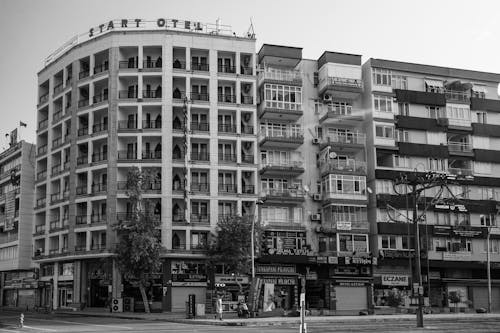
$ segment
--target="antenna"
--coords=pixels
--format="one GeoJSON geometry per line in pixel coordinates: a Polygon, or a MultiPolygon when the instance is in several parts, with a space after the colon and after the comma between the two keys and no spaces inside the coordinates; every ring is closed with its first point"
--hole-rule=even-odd
{"type": "Polygon", "coordinates": [[[247,37],[250,38],[255,38],[255,33],[252,19],[250,16],[250,26],[247,32],[247,37]]]}

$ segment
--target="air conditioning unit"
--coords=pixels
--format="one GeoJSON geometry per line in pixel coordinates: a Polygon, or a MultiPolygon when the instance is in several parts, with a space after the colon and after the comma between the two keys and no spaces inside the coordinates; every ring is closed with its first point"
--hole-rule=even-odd
{"type": "Polygon", "coordinates": [[[328,101],[326,102],[332,101],[332,96],[328,94],[324,94],[323,99],[324,101],[328,101]]]}
{"type": "Polygon", "coordinates": [[[313,194],[313,201],[321,201],[322,199],[322,198],[321,194],[317,193],[318,194],[313,194]]]}
{"type": "Polygon", "coordinates": [[[312,144],[315,145],[319,145],[320,141],[319,142],[319,138],[313,138],[312,140],[312,144]]]}
{"type": "Polygon", "coordinates": [[[321,214],[317,213],[319,214],[312,214],[310,217],[312,222],[313,221],[321,221],[321,214]]]}
{"type": "Polygon", "coordinates": [[[113,298],[112,300],[111,309],[112,307],[112,312],[123,312],[123,299],[121,298],[113,298]]]}

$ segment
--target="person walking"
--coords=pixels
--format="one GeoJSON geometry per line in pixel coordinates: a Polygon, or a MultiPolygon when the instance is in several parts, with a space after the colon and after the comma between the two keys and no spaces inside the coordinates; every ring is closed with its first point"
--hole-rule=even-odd
{"type": "Polygon", "coordinates": [[[218,295],[216,301],[216,313],[220,321],[221,320],[222,322],[222,315],[223,311],[222,302],[222,296],[218,295]]]}

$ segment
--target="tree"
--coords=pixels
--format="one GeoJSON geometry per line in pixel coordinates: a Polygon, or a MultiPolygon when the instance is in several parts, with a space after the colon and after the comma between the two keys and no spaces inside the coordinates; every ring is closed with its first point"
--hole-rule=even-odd
{"type": "Polygon", "coordinates": [[[142,196],[143,188],[153,181],[154,176],[147,171],[142,171],[135,167],[129,169],[127,176],[127,184],[126,184],[128,199],[131,209],[127,214],[126,218],[119,220],[115,227],[118,233],[119,241],[116,250],[118,267],[124,279],[134,286],[139,288],[145,308],[145,312],[149,313],[150,309],[146,293],[146,287],[150,284],[151,274],[160,271],[161,266],[160,257],[162,246],[157,236],[158,232],[157,228],[160,223],[159,219],[154,219],[151,204],[148,200],[144,200],[142,196]]]}
{"type": "Polygon", "coordinates": [[[395,288],[390,291],[387,297],[387,305],[388,305],[392,307],[399,307],[403,302],[403,298],[400,291],[397,289],[395,288]]]}
{"type": "MultiPolygon", "coordinates": [[[[220,219],[218,223],[214,234],[211,235],[211,239],[208,245],[208,261],[213,266],[216,264],[224,264],[227,271],[237,275],[244,274],[249,274],[251,270],[251,239],[252,223],[254,223],[253,216],[231,216],[231,217],[220,219]]],[[[261,231],[257,222],[255,225],[255,241],[261,238],[257,236],[261,231]]]]}

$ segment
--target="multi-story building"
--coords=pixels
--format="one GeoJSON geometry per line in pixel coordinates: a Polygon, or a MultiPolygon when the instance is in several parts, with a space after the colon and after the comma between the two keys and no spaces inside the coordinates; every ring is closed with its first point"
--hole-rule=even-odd
{"type": "Polygon", "coordinates": [[[494,310],[500,308],[500,285],[498,229],[492,227],[497,219],[500,184],[500,145],[498,130],[500,125],[498,87],[500,75],[475,71],[374,59],[370,59],[362,66],[365,86],[364,104],[369,114],[366,130],[370,147],[368,151],[369,186],[372,190],[369,213],[373,234],[371,245],[373,253],[381,255],[374,273],[374,299],[376,305],[383,305],[390,290],[397,287],[410,297],[414,271],[412,267],[415,262],[415,241],[412,223],[412,202],[403,186],[393,186],[400,173],[416,172],[421,174],[431,172],[446,174],[449,181],[445,188],[437,187],[424,191],[418,205],[422,251],[422,272],[424,280],[424,293],[433,307],[487,307],[488,302],[486,236],[491,231],[491,250],[494,310]],[[452,304],[447,296],[454,293],[460,297],[459,304],[452,304]]]}
{"type": "Polygon", "coordinates": [[[41,281],[46,281],[41,302],[54,308],[84,305],[94,307],[105,306],[108,297],[139,297],[122,281],[112,259],[116,238],[112,225],[131,216],[126,194],[126,178],[129,167],[145,168],[156,175],[156,180],[146,186],[144,197],[152,201],[152,217],[161,220],[161,240],[166,252],[163,257],[163,273],[153,277],[154,281],[150,291],[154,308],[166,310],[184,310],[187,294],[196,294],[196,303],[204,303],[207,284],[207,269],[201,249],[219,219],[232,215],[254,215],[257,196],[257,162],[255,40],[252,36],[238,37],[219,24],[212,26],[186,21],[160,19],[156,21],[119,20],[91,30],[88,36],[80,36],[50,57],[38,76],[38,106],[36,203],[34,229],[34,259],[40,266],[41,281]]]}
{"type": "Polygon", "coordinates": [[[32,260],[32,231],[34,192],[35,145],[23,141],[18,142],[13,138],[9,148],[0,154],[0,305],[14,307],[30,307],[34,305],[35,299],[38,295],[36,291],[38,286],[36,279],[36,274],[32,260]]]}

